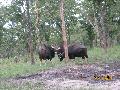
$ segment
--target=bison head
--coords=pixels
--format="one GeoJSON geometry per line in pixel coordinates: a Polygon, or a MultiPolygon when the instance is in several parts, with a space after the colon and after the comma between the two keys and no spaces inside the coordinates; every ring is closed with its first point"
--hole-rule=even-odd
{"type": "Polygon", "coordinates": [[[61,62],[64,58],[64,49],[59,47],[60,48],[56,49],[56,54],[57,52],[58,57],[60,60],[61,62]]]}

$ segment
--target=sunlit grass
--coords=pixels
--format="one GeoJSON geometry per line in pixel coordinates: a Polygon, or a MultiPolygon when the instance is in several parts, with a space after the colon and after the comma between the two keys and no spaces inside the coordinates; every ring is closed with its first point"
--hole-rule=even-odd
{"type": "Polygon", "coordinates": [[[12,78],[21,76],[25,76],[37,73],[43,71],[54,68],[57,68],[65,66],[65,62],[63,62],[65,61],[61,62],[56,58],[54,58],[51,62],[49,61],[45,62],[47,63],[43,62],[43,64],[41,64],[38,58],[38,57],[35,56],[36,62],[34,65],[31,65],[30,61],[27,63],[26,63],[23,61],[21,61],[17,63],[15,63],[13,58],[9,59],[4,59],[4,61],[0,61],[0,90],[43,90],[43,86],[44,87],[41,82],[42,81],[39,81],[35,83],[34,84],[30,82],[24,83],[20,85],[14,84],[10,82],[7,81],[8,78],[12,78]]]}
{"type": "Polygon", "coordinates": [[[0,78],[5,78],[14,77],[22,75],[30,74],[38,72],[45,70],[47,70],[53,68],[61,67],[66,64],[64,63],[66,62],[61,62],[56,58],[54,58],[51,62],[49,61],[45,62],[47,63],[43,62],[42,65],[37,57],[36,63],[33,65],[31,65],[30,61],[27,63],[23,63],[23,61],[21,61],[17,63],[16,63],[11,60],[6,59],[2,62],[1,60],[0,67],[0,78]]]}
{"type": "MultiPolygon", "coordinates": [[[[83,63],[83,60],[80,58],[76,58],[74,62],[74,60],[70,60],[68,63],[68,64],[65,63],[65,61],[60,62],[57,56],[51,61],[47,61],[45,65],[45,63],[41,64],[39,59],[37,54],[36,56],[35,54],[35,63],[36,64],[32,65],[31,66],[30,59],[28,59],[28,63],[24,62],[26,58],[27,57],[22,57],[20,58],[20,62],[16,63],[14,62],[14,58],[6,59],[0,59],[0,90],[33,90],[34,87],[34,90],[43,90],[43,84],[42,86],[41,82],[33,83],[35,84],[28,82],[29,83],[24,83],[21,85],[15,85],[6,81],[6,79],[16,77],[29,75],[41,72],[42,71],[49,70],[47,69],[61,68],[66,66],[66,65],[73,65],[73,67],[76,63],[78,65],[83,63]]],[[[88,50],[88,54],[89,58],[88,59],[88,63],[92,64],[93,63],[97,62],[102,63],[108,63],[108,62],[120,60],[120,46],[115,46],[113,47],[108,49],[107,52],[108,53],[104,53],[102,49],[100,48],[96,48],[90,49],[88,50]]],[[[91,87],[88,89],[81,87],[80,90],[97,90],[91,87]]]]}
{"type": "MultiPolygon", "coordinates": [[[[60,62],[58,58],[57,59],[57,55],[52,61],[47,61],[45,65],[45,63],[41,64],[39,60],[38,55],[35,55],[35,62],[37,62],[33,65],[31,65],[30,60],[26,63],[24,62],[25,58],[26,57],[22,57],[20,58],[20,62],[16,63],[14,62],[14,58],[6,59],[1,59],[0,62],[0,78],[5,78],[14,77],[18,76],[31,74],[43,71],[43,70],[47,70],[53,68],[58,68],[66,66],[65,61],[60,62]]],[[[95,48],[88,50],[88,57],[89,55],[88,61],[89,63],[102,62],[106,63],[109,62],[113,61],[120,60],[120,46],[115,46],[113,47],[108,49],[107,53],[104,53],[102,49],[100,48],[95,48]]],[[[83,63],[83,60],[80,58],[76,58],[75,61],[70,60],[72,63],[69,64],[79,64],[83,63]]]]}
{"type": "Polygon", "coordinates": [[[120,46],[113,46],[115,47],[108,48],[106,54],[103,49],[99,48],[94,48],[88,51],[88,53],[90,61],[94,60],[93,61],[93,62],[98,61],[102,62],[107,63],[111,61],[113,61],[120,60],[120,46]]]}
{"type": "Polygon", "coordinates": [[[28,82],[20,84],[21,85],[11,83],[4,80],[3,80],[1,81],[0,82],[0,90],[45,90],[43,88],[43,84],[40,82],[34,83],[34,84],[30,82],[28,82]]]}
{"type": "MultiPolygon", "coordinates": [[[[95,47],[96,48],[88,49],[88,55],[89,59],[88,57],[88,63],[91,63],[89,64],[98,62],[101,63],[109,63],[113,61],[117,61],[120,60],[120,46],[115,46],[107,49],[107,53],[105,53],[103,49],[95,47]]],[[[76,58],[76,62],[75,60],[76,64],[80,64],[84,61],[80,58],[76,58]]]]}

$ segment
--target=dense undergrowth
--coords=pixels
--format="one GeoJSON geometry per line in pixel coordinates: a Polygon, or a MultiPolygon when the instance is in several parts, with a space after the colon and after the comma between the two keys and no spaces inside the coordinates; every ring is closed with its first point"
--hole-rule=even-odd
{"type": "MultiPolygon", "coordinates": [[[[27,75],[39,72],[45,70],[51,69],[54,68],[60,68],[66,66],[66,65],[65,61],[60,62],[57,56],[50,62],[50,61],[45,62],[47,63],[40,64],[40,62],[38,58],[38,55],[36,55],[35,58],[36,59],[36,63],[33,65],[32,66],[29,60],[26,64],[24,61],[25,57],[21,57],[20,62],[16,63],[15,63],[13,58],[7,59],[0,59],[0,78],[6,78],[15,77],[23,75],[27,75]]],[[[105,52],[100,48],[93,48],[88,50],[88,57],[89,55],[88,62],[89,64],[96,63],[96,62],[103,63],[108,63],[112,61],[116,61],[120,60],[120,46],[116,46],[109,48],[107,51],[107,53],[103,53],[105,52]]],[[[81,58],[76,58],[74,62],[74,60],[70,60],[69,63],[70,64],[81,64],[83,63],[81,58]]]]}
{"type": "MultiPolygon", "coordinates": [[[[6,59],[0,59],[0,90],[45,90],[43,89],[44,85],[40,82],[42,81],[38,81],[37,83],[32,83],[28,81],[29,82],[23,83],[20,85],[14,84],[8,81],[7,80],[11,78],[27,75],[35,74],[36,73],[50,69],[57,68],[61,68],[66,66],[67,65],[72,65],[74,66],[75,64],[78,65],[83,63],[81,58],[76,58],[75,60],[71,60],[67,63],[65,63],[65,61],[60,62],[58,58],[57,59],[57,55],[51,62],[49,61],[45,62],[47,63],[40,64],[40,62],[38,58],[38,55],[35,55],[35,57],[36,63],[33,65],[32,66],[29,60],[27,63],[24,62],[26,57],[22,57],[20,58],[20,62],[16,63],[14,62],[14,58],[6,59]]],[[[96,48],[88,49],[88,57],[89,55],[88,62],[89,64],[98,63],[109,63],[113,61],[117,61],[120,60],[120,46],[116,46],[109,48],[107,51],[107,53],[103,53],[105,52],[100,48],[96,48]]],[[[90,89],[85,89],[85,87],[81,87],[80,90],[97,90],[92,87],[88,88],[90,89]]],[[[68,90],[67,88],[66,90],[68,90]]]]}

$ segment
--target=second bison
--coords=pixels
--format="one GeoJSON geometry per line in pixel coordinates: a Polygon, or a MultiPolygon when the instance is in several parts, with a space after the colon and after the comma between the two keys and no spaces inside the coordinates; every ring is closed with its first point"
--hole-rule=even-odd
{"type": "MultiPolygon", "coordinates": [[[[68,53],[69,59],[75,59],[75,57],[82,57],[82,59],[88,58],[87,52],[87,48],[83,45],[79,43],[75,43],[77,44],[69,45],[68,46],[68,53]]],[[[57,54],[61,62],[65,57],[65,54],[63,44],[61,45],[60,46],[56,51],[57,51],[57,54]]]]}

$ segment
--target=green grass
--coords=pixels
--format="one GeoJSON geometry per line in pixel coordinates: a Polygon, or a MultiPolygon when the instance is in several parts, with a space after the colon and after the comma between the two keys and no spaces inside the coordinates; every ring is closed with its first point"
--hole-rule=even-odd
{"type": "Polygon", "coordinates": [[[19,85],[17,84],[11,83],[8,81],[6,81],[10,78],[12,78],[16,77],[29,75],[37,73],[43,71],[54,68],[59,68],[65,66],[65,62],[63,62],[65,61],[61,62],[56,58],[53,59],[52,62],[48,61],[47,60],[46,64],[44,63],[41,65],[39,60],[38,57],[34,57],[37,59],[35,64],[33,65],[32,66],[30,62],[26,63],[25,64],[24,59],[18,63],[14,63],[14,61],[11,57],[11,59],[8,59],[0,60],[0,90],[43,90],[43,84],[42,86],[41,81],[39,81],[33,84],[34,83],[29,82],[23,83],[19,85]]]}
{"type": "MultiPolygon", "coordinates": [[[[88,61],[89,65],[90,64],[98,62],[101,63],[109,63],[113,61],[117,61],[120,60],[120,46],[115,46],[107,49],[107,53],[105,53],[103,49],[99,48],[95,48],[97,47],[90,49],[88,49],[88,58],[89,56],[88,61]]],[[[81,64],[83,62],[81,58],[76,58],[75,63],[77,64],[81,64]]]]}
{"type": "Polygon", "coordinates": [[[88,51],[89,59],[90,62],[97,62],[95,61],[101,62],[108,63],[112,61],[115,61],[120,60],[120,46],[115,46],[107,49],[107,53],[105,53],[103,49],[99,48],[95,48],[88,51]]]}
{"type": "MultiPolygon", "coordinates": [[[[58,68],[62,67],[66,65],[64,61],[62,62],[59,61],[57,57],[56,57],[51,61],[53,62],[47,61],[46,64],[44,64],[40,65],[40,60],[39,62],[38,56],[35,56],[36,61],[35,65],[31,65],[30,61],[27,63],[24,62],[25,57],[21,57],[21,61],[19,63],[15,63],[13,58],[0,60],[0,78],[4,78],[15,77],[21,75],[23,75],[35,73],[39,72],[43,70],[47,70],[53,68],[58,68]]],[[[97,48],[89,49],[88,52],[88,57],[89,55],[88,62],[90,63],[99,62],[103,62],[105,63],[113,61],[120,60],[120,46],[115,46],[111,48],[109,48],[107,53],[104,53],[102,49],[101,48],[97,48]]],[[[74,61],[72,61],[72,63],[75,62],[77,64],[82,62],[82,59],[80,58],[76,58],[76,60],[74,61]]]]}
{"type": "Polygon", "coordinates": [[[42,66],[40,62],[38,58],[36,62],[34,65],[33,64],[32,66],[30,62],[26,63],[23,63],[22,61],[18,63],[11,62],[12,60],[5,59],[3,62],[1,60],[0,67],[0,78],[4,78],[15,77],[17,76],[30,74],[38,72],[45,70],[47,70],[53,68],[61,67],[66,64],[64,63],[66,62],[61,62],[57,59],[53,59],[52,62],[48,61],[45,63],[47,64],[43,63],[42,66]]]}
{"type": "MultiPolygon", "coordinates": [[[[38,55],[35,56],[36,63],[33,65],[31,65],[30,61],[26,63],[24,62],[26,57],[21,57],[20,59],[21,61],[17,63],[15,63],[13,58],[7,59],[0,59],[0,90],[32,90],[34,87],[34,90],[43,90],[42,88],[41,81],[40,83],[38,82],[33,84],[29,82],[28,83],[24,83],[21,85],[17,85],[19,86],[10,83],[4,80],[7,80],[5,79],[21,76],[28,75],[37,73],[43,71],[50,69],[56,68],[60,68],[66,66],[66,65],[65,61],[60,62],[58,58],[56,57],[51,61],[53,62],[47,61],[45,65],[45,63],[41,65],[39,59],[38,60],[38,55]]],[[[108,49],[107,52],[108,53],[104,53],[102,49],[100,48],[98,48],[88,49],[88,57],[89,55],[88,61],[90,64],[93,63],[98,62],[103,63],[107,63],[112,61],[116,61],[120,60],[120,46],[115,46],[113,47],[108,49]]],[[[70,61],[69,64],[73,64],[71,65],[77,64],[77,65],[82,63],[82,59],[78,58],[77,57],[75,61],[70,61]]],[[[80,89],[83,90],[87,90],[85,89],[80,89]]],[[[91,90],[93,89],[88,89],[91,90]]]]}
{"type": "Polygon", "coordinates": [[[34,84],[30,82],[28,82],[20,84],[15,84],[8,82],[4,80],[3,80],[1,81],[0,82],[0,90],[45,90],[43,88],[43,84],[40,82],[34,83],[34,84]]]}

